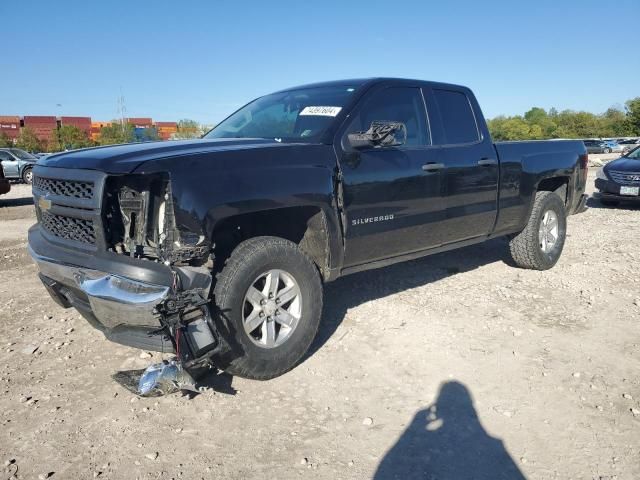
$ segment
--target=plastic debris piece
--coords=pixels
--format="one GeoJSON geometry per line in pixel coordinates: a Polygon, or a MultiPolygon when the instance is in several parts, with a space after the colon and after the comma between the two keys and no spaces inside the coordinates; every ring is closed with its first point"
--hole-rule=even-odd
{"type": "Polygon", "coordinates": [[[165,395],[176,392],[180,390],[188,390],[198,392],[195,381],[191,376],[182,366],[175,357],[173,359],[158,363],[153,364],[146,368],[139,380],[138,389],[138,395],[143,396],[156,396],[165,395]]]}

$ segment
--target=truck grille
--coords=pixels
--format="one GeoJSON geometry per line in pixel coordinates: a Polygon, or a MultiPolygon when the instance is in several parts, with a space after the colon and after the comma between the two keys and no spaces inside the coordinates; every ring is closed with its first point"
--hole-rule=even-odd
{"type": "Polygon", "coordinates": [[[33,181],[34,188],[43,192],[61,196],[82,199],[89,199],[93,198],[94,192],[94,183],[90,182],[66,180],[60,180],[34,176],[33,181]]]}
{"type": "Polygon", "coordinates": [[[41,226],[47,231],[53,235],[60,238],[90,244],[95,244],[96,240],[96,234],[93,221],[89,220],[62,216],[40,210],[40,218],[41,226]]]}
{"type": "Polygon", "coordinates": [[[630,172],[614,171],[610,171],[606,173],[608,173],[613,181],[616,183],[623,185],[640,186],[640,172],[630,172]]]}

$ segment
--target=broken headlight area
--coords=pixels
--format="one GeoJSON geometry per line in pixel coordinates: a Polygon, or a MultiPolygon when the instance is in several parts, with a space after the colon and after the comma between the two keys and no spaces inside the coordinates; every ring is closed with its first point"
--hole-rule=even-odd
{"type": "Polygon", "coordinates": [[[170,180],[168,174],[146,174],[140,175],[115,176],[108,178],[105,188],[106,193],[103,212],[107,247],[110,251],[137,258],[160,261],[169,265],[201,265],[207,262],[211,249],[211,244],[202,234],[181,229],[176,223],[170,180]]]}

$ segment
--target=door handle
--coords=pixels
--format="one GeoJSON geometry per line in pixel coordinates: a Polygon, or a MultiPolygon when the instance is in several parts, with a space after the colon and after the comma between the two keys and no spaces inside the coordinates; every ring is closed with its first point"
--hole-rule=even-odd
{"type": "Polygon", "coordinates": [[[483,158],[477,162],[479,166],[486,166],[493,165],[497,164],[497,160],[489,158],[483,158]]]}
{"type": "Polygon", "coordinates": [[[422,165],[422,170],[428,172],[436,171],[444,168],[446,166],[442,163],[429,163],[422,165]]]}

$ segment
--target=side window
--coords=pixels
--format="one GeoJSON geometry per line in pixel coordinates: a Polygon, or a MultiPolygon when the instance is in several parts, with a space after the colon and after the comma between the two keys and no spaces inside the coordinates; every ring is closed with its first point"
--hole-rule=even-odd
{"type": "Polygon", "coordinates": [[[6,152],[2,151],[0,151],[0,161],[7,160],[14,160],[13,157],[6,152]]]}
{"type": "Polygon", "coordinates": [[[366,131],[373,121],[395,121],[404,123],[407,130],[407,146],[422,146],[430,144],[424,102],[419,88],[399,87],[391,87],[376,92],[366,98],[349,125],[346,134],[350,133],[366,131]]]}
{"type": "Polygon", "coordinates": [[[463,144],[476,142],[480,139],[477,125],[470,102],[465,94],[458,91],[434,89],[433,94],[439,110],[445,138],[445,144],[463,144]]]}

